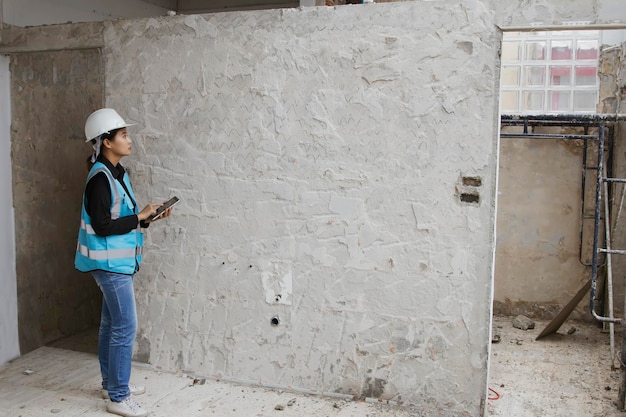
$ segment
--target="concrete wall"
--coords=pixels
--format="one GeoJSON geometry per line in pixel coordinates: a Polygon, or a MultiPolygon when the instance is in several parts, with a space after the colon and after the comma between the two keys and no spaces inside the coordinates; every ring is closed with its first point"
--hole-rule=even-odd
{"type": "MultiPolygon", "coordinates": [[[[583,150],[582,141],[547,139],[503,138],[500,145],[500,167],[498,189],[497,239],[494,300],[496,313],[508,315],[524,314],[534,318],[552,319],[588,280],[591,272],[579,260],[581,221],[582,156],[583,150]]],[[[593,220],[586,222],[582,260],[590,264],[591,247],[588,243],[592,232],[593,220]]],[[[580,319],[586,318],[587,297],[572,317],[580,319]]],[[[587,214],[593,214],[593,193],[587,193],[587,214]]],[[[588,172],[589,177],[588,190],[592,189],[594,173],[588,172]]],[[[503,131],[519,131],[519,128],[509,128],[503,131]]],[[[539,128],[536,133],[551,131],[539,128]]],[[[558,129],[550,133],[567,133],[558,129]]],[[[590,166],[597,165],[589,157],[590,166]]]]}
{"type": "Polygon", "coordinates": [[[0,195],[4,196],[0,201],[0,253],[0,299],[0,365],[11,359],[19,356],[19,352],[17,317],[17,294],[15,265],[14,224],[11,175],[10,140],[10,90],[9,57],[0,55],[0,195]]]}
{"type": "Polygon", "coordinates": [[[107,25],[105,43],[107,104],[139,124],[134,133],[137,155],[127,160],[140,201],[158,201],[177,194],[182,200],[174,217],[149,229],[145,261],[137,280],[140,325],[137,358],[163,367],[363,397],[393,399],[436,415],[478,414],[486,392],[495,204],[498,33],[492,15],[482,2],[441,1],[352,7],[237,13],[117,22],[107,25]],[[278,315],[281,324],[273,328],[270,320],[278,315]],[[461,202],[476,196],[480,202],[461,202]]]}
{"type": "Polygon", "coordinates": [[[99,108],[103,101],[103,76],[100,52],[96,50],[81,50],[12,55],[11,60],[12,144],[13,203],[15,208],[16,260],[20,343],[22,354],[56,339],[98,324],[100,305],[99,290],[88,275],[79,273],[74,269],[73,260],[80,217],[80,201],[86,175],[85,161],[90,149],[84,142],[83,128],[85,116],[92,109],[99,108]]]}
{"type": "Polygon", "coordinates": [[[626,9],[622,0],[517,0],[505,1],[493,0],[492,4],[495,11],[497,24],[503,29],[532,28],[562,28],[566,26],[570,28],[595,26],[623,28],[626,23],[626,9]]]}

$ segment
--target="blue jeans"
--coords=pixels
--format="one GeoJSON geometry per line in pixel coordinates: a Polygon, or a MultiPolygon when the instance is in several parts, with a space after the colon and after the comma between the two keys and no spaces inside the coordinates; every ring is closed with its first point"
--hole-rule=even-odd
{"type": "Polygon", "coordinates": [[[130,391],[128,386],[131,370],[133,347],[136,335],[137,321],[133,282],[135,276],[99,270],[90,272],[103,293],[103,300],[98,342],[98,353],[102,379],[102,388],[107,390],[112,401],[121,402],[130,396],[130,391]]]}

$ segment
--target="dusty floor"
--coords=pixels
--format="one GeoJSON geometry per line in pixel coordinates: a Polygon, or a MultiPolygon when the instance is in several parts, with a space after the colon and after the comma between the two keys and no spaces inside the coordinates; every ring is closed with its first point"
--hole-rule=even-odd
{"type": "MultiPolygon", "coordinates": [[[[212,380],[199,380],[187,375],[159,372],[140,365],[134,365],[132,381],[146,386],[147,392],[137,398],[150,412],[149,417],[206,417],[210,416],[229,417],[313,417],[411,417],[416,415],[409,410],[365,402],[357,402],[262,388],[257,386],[240,385],[212,380]]],[[[93,353],[78,352],[60,348],[42,347],[15,360],[0,369],[0,417],[38,417],[63,416],[99,417],[112,416],[105,411],[106,403],[100,396],[99,384],[100,380],[97,358],[93,353]]]]}
{"type": "MultiPolygon", "coordinates": [[[[499,394],[499,399],[487,400],[487,415],[493,417],[617,417],[625,417],[614,404],[617,398],[622,370],[611,370],[609,335],[596,325],[566,322],[557,333],[539,341],[534,340],[548,322],[537,321],[535,329],[524,331],[512,327],[510,317],[494,318],[494,328],[501,341],[492,345],[491,378],[489,385],[492,398],[499,394]],[[576,329],[571,335],[567,331],[572,328],[576,329]]],[[[413,417],[420,415],[417,411],[390,407],[377,404],[322,397],[213,380],[199,381],[187,375],[165,373],[137,364],[133,370],[133,381],[147,386],[147,393],[137,398],[150,410],[149,417],[192,417],[196,416],[249,417],[413,417]]],[[[21,357],[0,368],[0,417],[87,416],[110,416],[105,410],[105,401],[98,396],[99,374],[97,359],[93,352],[95,332],[88,332],[50,347],[44,347],[21,357]],[[71,351],[67,347],[80,348],[83,352],[71,351]]],[[[621,340],[619,332],[615,340],[621,340]]]]}
{"type": "MultiPolygon", "coordinates": [[[[547,325],[549,321],[536,321],[535,329],[523,330],[512,327],[512,317],[495,317],[494,329],[502,341],[492,344],[490,379],[489,388],[493,389],[490,396],[495,398],[499,393],[500,399],[488,401],[488,415],[495,417],[535,417],[539,416],[554,417],[604,417],[625,416],[614,403],[617,399],[623,370],[612,370],[609,334],[602,331],[601,327],[592,324],[566,321],[556,333],[536,341],[536,337],[547,325]],[[576,329],[569,335],[569,329],[576,329]]],[[[618,353],[621,349],[621,333],[616,333],[615,341],[618,353]]]]}

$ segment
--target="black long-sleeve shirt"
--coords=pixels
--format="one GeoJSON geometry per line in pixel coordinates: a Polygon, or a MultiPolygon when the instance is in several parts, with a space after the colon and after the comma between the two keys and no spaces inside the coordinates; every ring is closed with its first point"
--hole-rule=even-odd
{"type": "MultiPolygon", "coordinates": [[[[86,205],[86,210],[91,218],[92,226],[96,234],[102,236],[119,235],[128,233],[136,228],[139,223],[143,227],[148,227],[149,224],[139,220],[135,214],[118,218],[114,220],[111,217],[111,207],[112,199],[109,182],[105,174],[101,172],[97,174],[87,183],[85,191],[86,205]]],[[[125,171],[122,165],[113,166],[109,160],[101,154],[97,160],[107,166],[114,178],[116,178],[126,190],[130,199],[131,197],[123,181],[125,171]]],[[[137,204],[133,199],[133,204],[137,204]]]]}

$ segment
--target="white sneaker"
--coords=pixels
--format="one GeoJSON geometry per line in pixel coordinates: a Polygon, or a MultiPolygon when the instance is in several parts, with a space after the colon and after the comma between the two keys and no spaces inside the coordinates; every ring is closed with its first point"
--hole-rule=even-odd
{"type": "MultiPolygon", "coordinates": [[[[129,383],[130,394],[133,395],[140,395],[144,393],[146,391],[144,386],[137,385],[129,383]]],[[[110,399],[109,395],[107,390],[103,389],[102,390],[102,398],[105,399],[110,399]]]]}
{"type": "Polygon", "coordinates": [[[148,412],[142,408],[140,404],[136,402],[132,395],[127,398],[121,402],[117,402],[109,401],[106,408],[107,412],[125,417],[143,417],[147,416],[148,412]]]}

